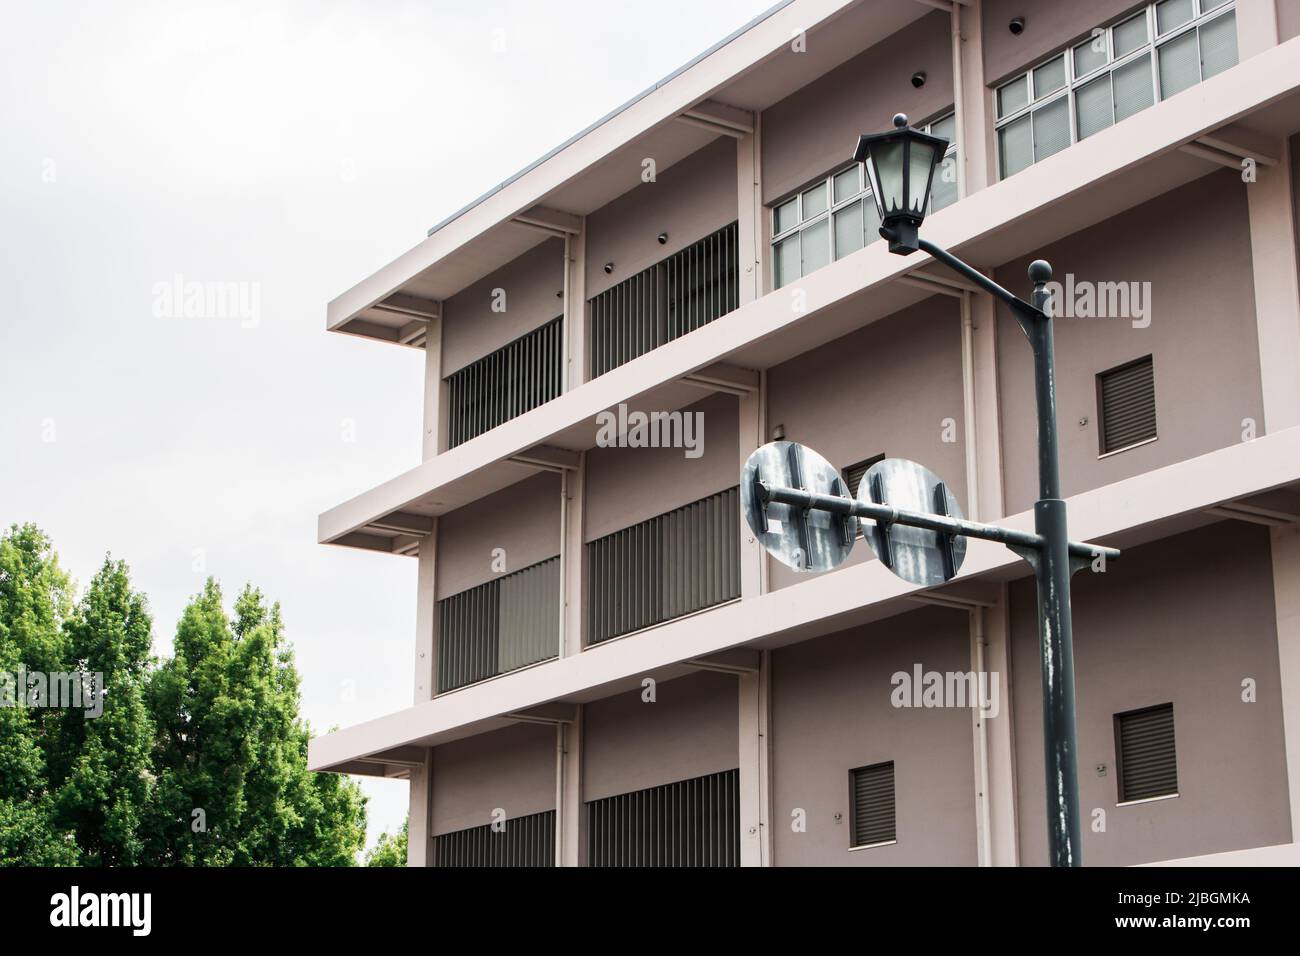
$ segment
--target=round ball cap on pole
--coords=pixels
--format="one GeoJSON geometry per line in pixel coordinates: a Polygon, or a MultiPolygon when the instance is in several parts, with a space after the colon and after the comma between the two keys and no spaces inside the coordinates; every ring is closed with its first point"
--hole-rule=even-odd
{"type": "Polygon", "coordinates": [[[1028,268],[1028,278],[1036,284],[1044,284],[1052,280],[1053,273],[1051,265],[1046,260],[1038,259],[1032,262],[1028,268]]]}

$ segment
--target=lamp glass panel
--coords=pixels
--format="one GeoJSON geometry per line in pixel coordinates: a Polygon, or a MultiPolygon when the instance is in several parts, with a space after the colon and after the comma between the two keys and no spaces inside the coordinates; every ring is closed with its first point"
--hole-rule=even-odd
{"type": "Polygon", "coordinates": [[[903,208],[904,178],[907,172],[904,168],[905,154],[903,141],[895,139],[877,143],[872,149],[869,159],[874,167],[875,178],[879,181],[872,183],[878,189],[877,200],[882,214],[886,216],[903,208]]]}
{"type": "Polygon", "coordinates": [[[908,201],[911,213],[924,214],[930,183],[931,172],[935,162],[935,147],[929,143],[915,141],[911,143],[909,155],[909,170],[908,201]]]}

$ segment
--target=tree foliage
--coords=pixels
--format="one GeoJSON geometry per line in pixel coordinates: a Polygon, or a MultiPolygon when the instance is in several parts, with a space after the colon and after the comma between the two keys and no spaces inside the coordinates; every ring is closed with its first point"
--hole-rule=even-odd
{"type": "Polygon", "coordinates": [[[78,603],[46,535],[28,524],[0,535],[0,674],[27,671],[102,673],[99,717],[71,708],[0,707],[0,864],[353,866],[364,843],[366,801],[355,782],[342,776],[312,773],[305,768],[310,729],[299,717],[299,679],[278,604],[268,605],[261,591],[246,585],[228,616],[219,585],[210,578],[185,609],[175,632],[172,657],[159,662],[151,658],[152,622],[145,596],[132,589],[127,565],[108,557],[78,603]]]}
{"type": "Polygon", "coordinates": [[[370,867],[403,867],[407,865],[409,822],[409,816],[400,830],[391,835],[384,831],[376,844],[366,855],[366,865],[370,867]]]}

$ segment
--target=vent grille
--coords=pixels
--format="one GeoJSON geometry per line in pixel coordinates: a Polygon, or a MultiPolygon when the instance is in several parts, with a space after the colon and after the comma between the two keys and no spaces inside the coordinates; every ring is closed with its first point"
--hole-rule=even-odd
{"type": "Polygon", "coordinates": [[[894,841],[896,837],[896,817],[894,771],[894,763],[890,761],[851,771],[852,805],[852,834],[854,847],[862,847],[894,841]]]}
{"type": "Polygon", "coordinates": [[[732,770],[602,799],[588,803],[588,865],[596,867],[739,867],[739,770],[732,770]]]}
{"type": "Polygon", "coordinates": [[[594,644],[740,597],[739,538],[739,489],[732,488],[588,543],[589,589],[588,643],[594,644]]]}
{"type": "Polygon", "coordinates": [[[1169,703],[1116,716],[1117,755],[1120,802],[1124,802],[1178,794],[1173,704],[1169,703]]]}
{"type": "Polygon", "coordinates": [[[872,466],[885,458],[885,454],[879,454],[870,458],[844,468],[842,472],[842,476],[851,496],[857,496],[860,482],[866,473],[872,466]]]}
{"type": "Polygon", "coordinates": [[[561,389],[562,354],[561,344],[562,318],[557,318],[448,376],[448,447],[455,447],[558,396],[561,389]]]}
{"type": "Polygon", "coordinates": [[[1098,377],[1101,450],[1103,454],[1129,447],[1156,437],[1157,430],[1152,357],[1147,356],[1141,359],[1102,373],[1098,377]]]}
{"type": "Polygon", "coordinates": [[[732,223],[589,300],[591,339],[591,374],[593,378],[702,326],[739,307],[737,224],[732,223]]]}
{"type": "Polygon", "coordinates": [[[558,556],[438,601],[438,692],[444,692],[558,655],[559,613],[559,560],[558,556]]]}
{"type": "Polygon", "coordinates": [[[433,865],[437,867],[544,867],[555,866],[555,811],[551,810],[505,821],[505,828],[498,832],[489,824],[443,834],[433,838],[433,865]]]}

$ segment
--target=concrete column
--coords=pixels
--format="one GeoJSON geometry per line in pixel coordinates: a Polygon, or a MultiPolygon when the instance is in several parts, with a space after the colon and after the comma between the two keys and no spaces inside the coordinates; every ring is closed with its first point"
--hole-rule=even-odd
{"type": "Polygon", "coordinates": [[[1271,547],[1282,706],[1288,780],[1292,843],[1300,836],[1300,528],[1292,526],[1271,528],[1271,547]]]}
{"type": "Polygon", "coordinates": [[[985,866],[1019,866],[1018,827],[1015,762],[1010,637],[1007,587],[1002,585],[998,605],[978,611],[982,616],[982,662],[985,670],[998,676],[998,708],[987,715],[979,715],[983,721],[985,780],[983,817],[987,825],[987,851],[981,859],[985,866]]]}
{"type": "Polygon", "coordinates": [[[577,468],[562,473],[561,584],[561,630],[560,657],[568,657],[580,653],[584,645],[584,602],[586,571],[585,564],[585,476],[586,452],[581,452],[577,468]]]}
{"type": "Polygon", "coordinates": [[[1277,45],[1279,41],[1276,0],[1236,0],[1236,23],[1238,54],[1239,60],[1244,60],[1277,45]]]}
{"type": "Polygon", "coordinates": [[[1253,274],[1264,418],[1260,432],[1271,433],[1300,424],[1300,282],[1297,275],[1297,257],[1290,145],[1286,139],[1279,141],[1277,165],[1267,166],[1261,163],[1255,166],[1256,181],[1247,184],[1253,274]]]}
{"type": "Polygon", "coordinates": [[[577,716],[573,723],[557,723],[556,728],[557,758],[556,799],[556,866],[574,867],[582,865],[585,858],[585,816],[583,812],[582,785],[583,706],[577,704],[577,716]]]}
{"type": "Polygon", "coordinates": [[[425,343],[425,366],[422,459],[427,460],[437,455],[442,447],[442,436],[445,430],[444,403],[443,399],[445,388],[441,373],[442,365],[442,322],[439,316],[428,322],[425,343]]]}
{"type": "Polygon", "coordinates": [[[759,671],[739,674],[739,763],[741,866],[772,866],[770,815],[771,791],[770,766],[770,652],[762,651],[760,657],[761,662],[759,671]]]}
{"type": "MultiPolygon", "coordinates": [[[[762,372],[758,389],[739,398],[739,449],[737,473],[742,469],[751,453],[766,442],[766,372],[762,372]]],[[[748,599],[764,593],[767,588],[768,560],[765,550],[746,526],[742,524],[740,553],[741,571],[741,599],[748,599]]]]}
{"type": "Polygon", "coordinates": [[[438,520],[435,516],[431,532],[420,540],[418,555],[416,629],[414,675],[414,702],[418,704],[433,699],[436,687],[436,631],[437,627],[436,588],[436,563],[438,520]]]}
{"type": "Polygon", "coordinates": [[[410,791],[407,866],[412,867],[432,866],[432,835],[431,831],[432,811],[432,750],[426,748],[423,765],[411,768],[409,780],[410,791]]]}
{"type": "Polygon", "coordinates": [[[958,176],[959,196],[969,195],[996,181],[995,153],[989,91],[986,82],[982,52],[982,0],[970,0],[965,4],[954,3],[952,13],[953,36],[952,47],[954,74],[954,107],[958,148],[958,176]]]}
{"type": "Polygon", "coordinates": [[[738,214],[739,302],[742,307],[763,294],[762,276],[765,250],[761,188],[761,131],[755,116],[755,132],[737,139],[737,208],[738,214]]]}
{"type": "Polygon", "coordinates": [[[968,295],[974,430],[966,438],[974,447],[973,467],[976,477],[977,497],[972,496],[972,512],[980,521],[991,522],[1005,516],[998,370],[996,309],[992,297],[981,294],[968,295]]]}
{"type": "Polygon", "coordinates": [[[585,287],[586,265],[586,219],[582,216],[580,232],[565,235],[565,260],[563,293],[564,311],[564,336],[565,350],[564,391],[572,389],[586,381],[588,365],[587,354],[588,331],[587,326],[585,287]]]}

